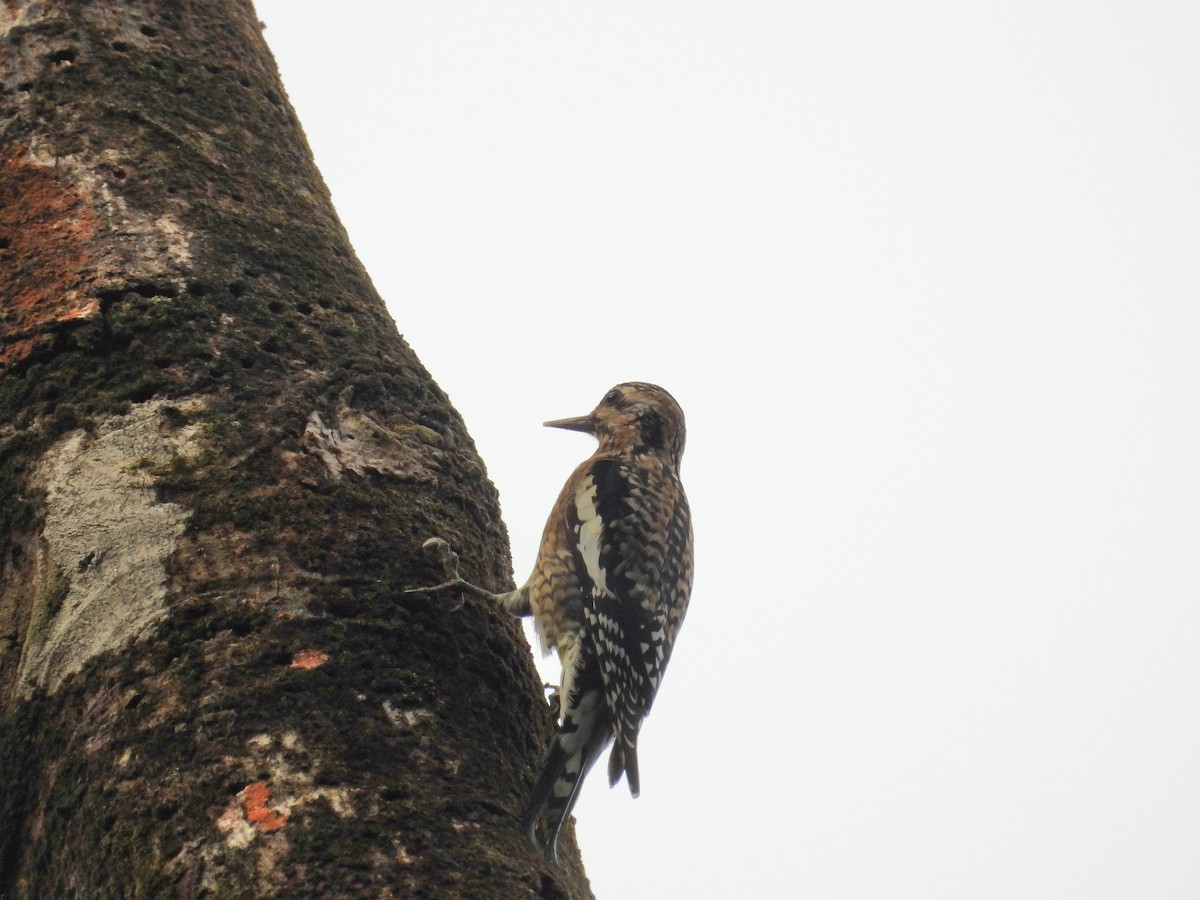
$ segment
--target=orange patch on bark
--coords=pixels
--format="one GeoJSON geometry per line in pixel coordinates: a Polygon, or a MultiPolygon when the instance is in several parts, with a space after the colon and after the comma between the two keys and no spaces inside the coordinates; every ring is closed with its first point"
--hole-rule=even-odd
{"type": "Polygon", "coordinates": [[[312,649],[308,649],[297,652],[294,656],[290,668],[311,669],[319,667],[329,659],[329,655],[323,651],[312,649]]]}
{"type": "Polygon", "coordinates": [[[26,358],[39,344],[48,343],[56,327],[71,320],[99,314],[99,302],[89,289],[96,278],[96,262],[92,244],[97,228],[97,216],[86,196],[51,169],[28,160],[24,147],[0,146],[0,282],[3,286],[3,301],[0,305],[0,367],[26,358]]]}
{"type": "Polygon", "coordinates": [[[254,782],[244,788],[242,792],[246,818],[262,832],[273,832],[283,827],[287,820],[287,815],[276,812],[267,808],[266,803],[269,796],[269,786],[263,782],[254,782]]]}

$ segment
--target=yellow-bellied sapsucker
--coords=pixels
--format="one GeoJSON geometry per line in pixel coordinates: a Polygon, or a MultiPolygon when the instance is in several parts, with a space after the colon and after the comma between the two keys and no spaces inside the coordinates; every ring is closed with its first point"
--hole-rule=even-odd
{"type": "Polygon", "coordinates": [[[557,861],[556,840],[575,802],[583,779],[611,740],[613,744],[607,772],[612,786],[624,775],[634,798],[640,790],[637,754],[638,732],[657,692],[688,604],[693,575],[693,541],[689,509],[679,473],[685,438],[684,414],[673,396],[657,385],[630,381],[612,388],[589,415],[544,424],[593,434],[600,441],[597,451],[575,470],[563,488],[546,525],[534,571],[522,587],[504,594],[493,594],[458,578],[456,558],[440,538],[426,542],[452,569],[452,579],[427,591],[455,587],[495,600],[514,616],[532,616],[544,650],[556,649],[563,668],[560,692],[561,722],[521,820],[532,841],[549,859],[557,861]],[[535,828],[544,817],[547,825],[547,844],[540,844],[535,828]]]}

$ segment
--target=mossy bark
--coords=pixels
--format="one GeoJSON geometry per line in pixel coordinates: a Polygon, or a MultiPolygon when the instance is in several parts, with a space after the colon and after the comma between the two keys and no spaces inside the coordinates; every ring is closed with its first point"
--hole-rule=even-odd
{"type": "Polygon", "coordinates": [[[244,0],[6,2],[0,6],[0,831],[0,894],[6,897],[243,896],[591,896],[571,840],[565,872],[547,866],[519,833],[515,815],[529,788],[550,726],[542,692],[517,623],[472,598],[405,596],[402,589],[440,577],[419,551],[423,538],[439,533],[463,551],[463,575],[498,589],[511,585],[507,541],[492,486],[459,417],[396,330],[347,241],[287,100],[250,4],[244,0]]]}

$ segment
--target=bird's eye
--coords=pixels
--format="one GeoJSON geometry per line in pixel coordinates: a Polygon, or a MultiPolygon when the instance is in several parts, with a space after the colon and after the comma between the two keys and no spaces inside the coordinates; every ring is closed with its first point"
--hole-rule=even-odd
{"type": "Polygon", "coordinates": [[[613,388],[603,398],[602,403],[614,406],[621,397],[621,393],[618,389],[613,388]]]}

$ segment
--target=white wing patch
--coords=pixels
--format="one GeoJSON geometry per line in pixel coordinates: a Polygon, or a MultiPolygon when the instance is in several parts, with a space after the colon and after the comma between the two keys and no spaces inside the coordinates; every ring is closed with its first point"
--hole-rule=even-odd
{"type": "Polygon", "coordinates": [[[600,554],[603,537],[603,524],[596,506],[596,487],[593,477],[587,476],[576,491],[574,498],[577,516],[580,523],[579,530],[578,548],[587,571],[590,581],[594,585],[593,592],[595,596],[611,595],[606,582],[606,574],[600,563],[600,554]]]}

